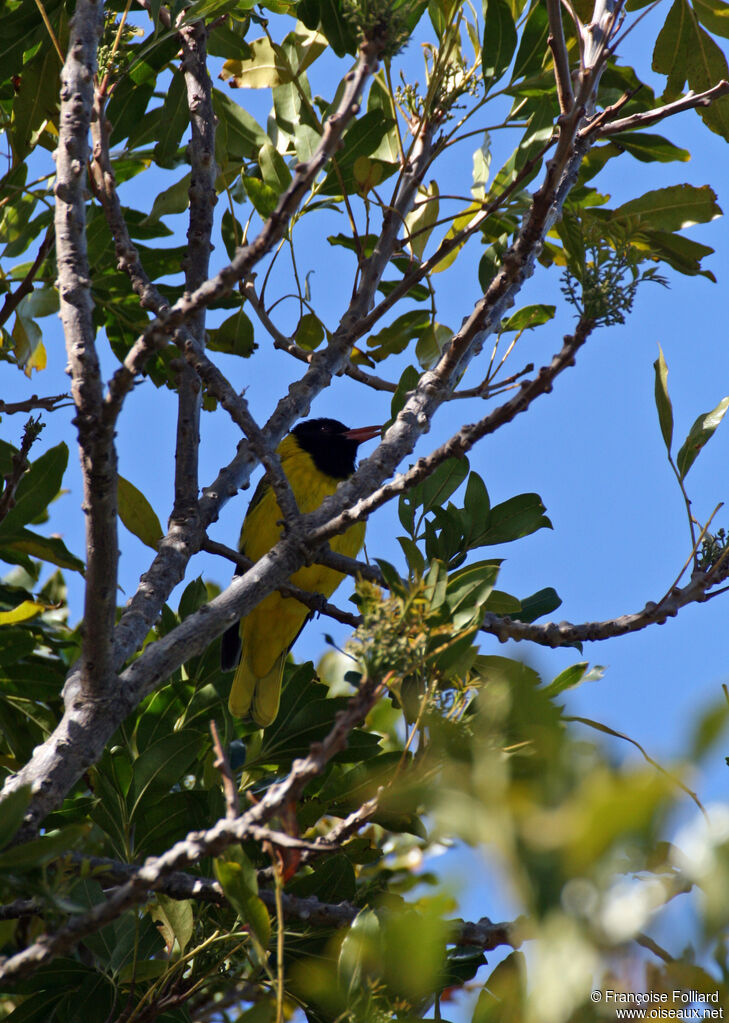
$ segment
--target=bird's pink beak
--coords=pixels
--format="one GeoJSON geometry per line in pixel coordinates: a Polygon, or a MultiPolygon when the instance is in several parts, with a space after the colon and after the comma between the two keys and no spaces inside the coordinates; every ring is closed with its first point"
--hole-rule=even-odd
{"type": "Polygon", "coordinates": [[[345,432],[343,436],[360,444],[377,436],[381,433],[382,425],[368,426],[351,429],[345,432]]]}

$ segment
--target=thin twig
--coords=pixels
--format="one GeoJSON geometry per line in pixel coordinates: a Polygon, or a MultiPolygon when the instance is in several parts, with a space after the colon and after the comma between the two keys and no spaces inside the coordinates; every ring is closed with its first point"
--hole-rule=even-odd
{"type": "Polygon", "coordinates": [[[608,137],[619,132],[650,126],[665,118],[689,109],[709,105],[715,100],[729,93],[729,81],[722,80],[710,89],[700,93],[689,92],[678,100],[649,111],[640,112],[616,121],[612,121],[600,127],[596,133],[593,124],[588,123],[580,133],[581,137],[592,136],[596,134],[600,138],[608,137]]]}
{"type": "Polygon", "coordinates": [[[53,411],[57,408],[64,407],[71,405],[70,395],[65,394],[40,398],[36,395],[22,401],[14,403],[6,402],[0,400],[0,414],[10,414],[30,412],[36,410],[53,411]]]}
{"type": "Polygon", "coordinates": [[[14,291],[7,294],[0,310],[0,326],[6,322],[25,296],[32,292],[35,277],[42,264],[53,248],[55,241],[55,231],[54,226],[50,224],[40,245],[34,261],[20,284],[14,291]]]}
{"type": "Polygon", "coordinates": [[[10,472],[2,481],[4,485],[0,493],[0,522],[5,519],[14,505],[16,492],[22,478],[29,466],[28,455],[31,447],[44,427],[39,417],[35,419],[31,417],[25,425],[20,448],[12,457],[11,462],[12,467],[10,472]]]}
{"type": "Polygon", "coordinates": [[[569,59],[564,34],[560,0],[546,0],[546,4],[550,30],[548,38],[548,44],[552,52],[554,63],[554,71],[560,108],[562,114],[568,113],[574,102],[574,96],[569,65],[569,59]]]}
{"type": "Polygon", "coordinates": [[[216,757],[212,766],[219,771],[226,804],[226,816],[228,820],[233,820],[238,816],[239,810],[238,790],[227,758],[221,744],[215,721],[211,719],[209,725],[216,757]]]}

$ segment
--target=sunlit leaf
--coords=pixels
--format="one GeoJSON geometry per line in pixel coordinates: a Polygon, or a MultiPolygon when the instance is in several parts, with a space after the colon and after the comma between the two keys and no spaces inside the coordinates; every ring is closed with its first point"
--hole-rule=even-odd
{"type": "Polygon", "coordinates": [[[655,402],[658,414],[661,431],[667,451],[670,455],[672,443],[673,429],[673,412],[667,386],[667,380],[668,370],[662,350],[659,344],[659,356],[654,364],[655,376],[655,402]]]}
{"type": "Polygon", "coordinates": [[[701,450],[710,439],[722,420],[729,406],[729,397],[725,397],[713,410],[698,417],[693,424],[685,441],[678,453],[676,463],[682,480],[684,479],[701,450]]]}
{"type": "Polygon", "coordinates": [[[149,547],[156,551],[160,540],[164,535],[158,518],[151,505],[143,493],[121,475],[118,475],[118,505],[119,517],[128,530],[149,547]]]}

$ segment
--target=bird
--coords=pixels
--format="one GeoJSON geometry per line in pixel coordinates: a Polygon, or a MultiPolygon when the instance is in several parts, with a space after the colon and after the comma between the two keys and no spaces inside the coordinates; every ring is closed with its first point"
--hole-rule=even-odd
{"type": "MultiPolygon", "coordinates": [[[[251,716],[259,727],[264,728],[272,724],[278,713],[284,664],[289,650],[312,612],[295,598],[272,591],[248,614],[222,634],[221,667],[223,671],[235,670],[228,703],[230,712],[237,717],[251,716]]],[[[353,474],[358,446],[381,433],[381,425],[350,429],[336,419],[318,418],[300,422],[280,443],[277,452],[300,512],[306,514],[315,511],[326,497],[334,493],[339,483],[353,474]]],[[[281,536],[281,513],[273,490],[265,476],[259,483],[247,511],[240,534],[239,550],[254,563],[269,552],[281,536]]],[[[344,577],[342,573],[319,563],[299,568],[290,578],[292,584],[306,591],[331,596],[344,577]]],[[[365,522],[357,522],[341,534],[331,538],[330,547],[334,551],[354,558],[364,544],[365,522]]]]}

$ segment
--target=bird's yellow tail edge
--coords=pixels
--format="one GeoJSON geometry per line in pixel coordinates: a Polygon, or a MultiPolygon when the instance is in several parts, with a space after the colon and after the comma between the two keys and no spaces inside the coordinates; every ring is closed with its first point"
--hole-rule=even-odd
{"type": "Polygon", "coordinates": [[[266,676],[259,677],[252,672],[244,651],[235,673],[229,697],[228,706],[231,713],[237,717],[252,716],[257,725],[262,728],[268,727],[276,718],[279,707],[281,693],[283,670],[287,653],[282,653],[266,676]]]}

